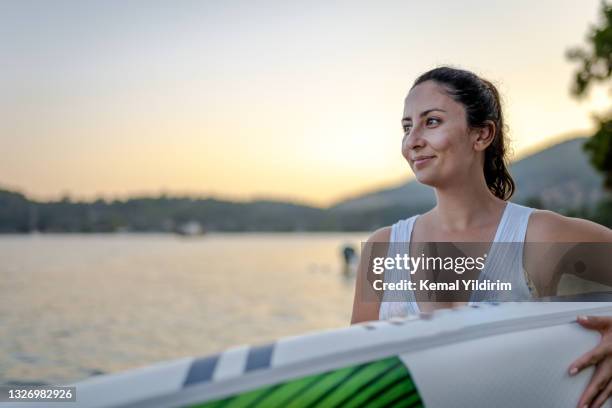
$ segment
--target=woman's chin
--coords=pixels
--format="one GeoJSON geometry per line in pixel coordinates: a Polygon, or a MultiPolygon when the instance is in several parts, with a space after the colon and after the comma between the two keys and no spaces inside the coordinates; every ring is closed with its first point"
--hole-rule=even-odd
{"type": "Polygon", "coordinates": [[[425,174],[419,173],[417,173],[416,175],[415,173],[416,179],[419,183],[433,187],[435,187],[437,183],[435,178],[425,174]]]}

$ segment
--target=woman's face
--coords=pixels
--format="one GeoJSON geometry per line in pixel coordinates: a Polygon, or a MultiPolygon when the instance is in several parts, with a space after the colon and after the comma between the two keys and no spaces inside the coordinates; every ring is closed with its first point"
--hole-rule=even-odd
{"type": "MultiPolygon", "coordinates": [[[[478,171],[477,151],[473,148],[473,139],[468,129],[465,109],[462,104],[452,99],[439,84],[430,80],[422,83],[411,89],[405,101],[402,123],[404,134],[402,145],[402,154],[408,162],[419,182],[435,187],[446,185],[451,182],[471,177],[471,172],[478,171]],[[423,156],[433,156],[433,158],[420,161],[414,159],[423,156]]],[[[479,166],[480,172],[482,172],[482,165],[479,166]]]]}

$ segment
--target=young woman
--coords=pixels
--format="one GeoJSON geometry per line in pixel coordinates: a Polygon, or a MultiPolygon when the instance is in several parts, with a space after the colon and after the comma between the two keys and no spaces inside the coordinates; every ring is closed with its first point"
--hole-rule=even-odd
{"type": "MultiPolygon", "coordinates": [[[[446,67],[440,67],[422,74],[415,82],[405,100],[402,122],[403,131],[402,153],[412,169],[418,181],[434,188],[437,202],[435,207],[429,211],[375,231],[368,240],[368,244],[379,243],[406,242],[411,249],[410,242],[612,242],[612,230],[587,220],[562,216],[554,212],[534,209],[509,202],[516,187],[506,167],[506,144],[504,123],[498,91],[493,84],[469,71],[446,67]]],[[[577,319],[584,327],[600,331],[603,339],[597,347],[574,362],[569,369],[571,375],[591,365],[597,366],[592,379],[580,400],[580,406],[601,406],[612,392],[612,317],[590,317],[577,319]]],[[[352,323],[432,311],[439,308],[457,306],[466,302],[420,302],[412,295],[404,302],[385,302],[374,290],[369,272],[368,256],[363,254],[357,276],[352,323]]],[[[530,253],[529,246],[518,245],[520,251],[504,260],[506,276],[502,278],[514,282],[520,295],[533,297],[554,295],[559,278],[558,273],[546,272],[546,268],[533,268],[534,264],[539,261],[537,254],[530,253]]],[[[603,279],[602,283],[612,285],[611,277],[603,279]]]]}

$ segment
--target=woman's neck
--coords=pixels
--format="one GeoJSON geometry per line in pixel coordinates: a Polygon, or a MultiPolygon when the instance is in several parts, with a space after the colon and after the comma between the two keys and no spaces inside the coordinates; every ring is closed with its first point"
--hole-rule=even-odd
{"type": "Polygon", "coordinates": [[[498,222],[507,203],[496,196],[487,188],[486,184],[477,183],[465,184],[442,188],[436,188],[437,206],[431,211],[435,215],[439,226],[443,231],[450,232],[459,232],[482,228],[498,222]]]}

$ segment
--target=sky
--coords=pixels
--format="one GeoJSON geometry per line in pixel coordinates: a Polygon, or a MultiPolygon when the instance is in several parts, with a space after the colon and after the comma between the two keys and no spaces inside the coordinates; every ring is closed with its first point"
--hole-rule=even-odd
{"type": "Polygon", "coordinates": [[[598,20],[599,0],[571,1],[377,1],[60,1],[0,0],[0,187],[19,191],[34,199],[49,200],[68,195],[74,199],[121,198],[138,195],[185,194],[235,200],[271,198],[322,206],[368,191],[404,182],[414,177],[401,152],[403,99],[415,78],[424,71],[446,64],[471,70],[497,84],[502,96],[514,160],[573,135],[589,135],[593,128],[592,112],[603,112],[610,102],[607,88],[594,88],[587,99],[579,101],[570,96],[571,79],[577,65],[564,57],[567,48],[584,45],[589,26],[598,20]]]}

